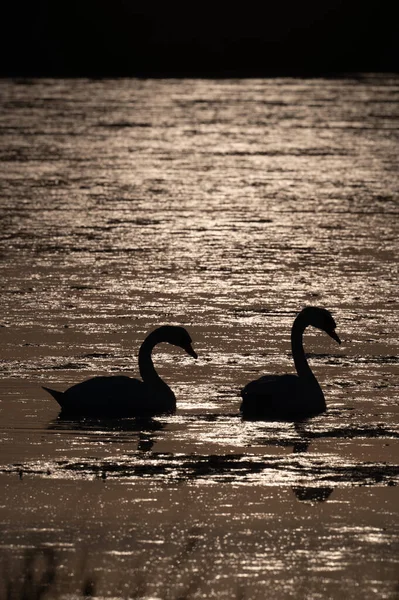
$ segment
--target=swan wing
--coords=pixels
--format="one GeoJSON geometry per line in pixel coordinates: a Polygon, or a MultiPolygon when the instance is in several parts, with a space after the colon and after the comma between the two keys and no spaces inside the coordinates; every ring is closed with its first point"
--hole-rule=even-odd
{"type": "Polygon", "coordinates": [[[302,384],[300,378],[295,375],[268,375],[260,378],[249,383],[242,389],[241,394],[243,400],[240,409],[244,416],[255,418],[286,418],[290,419],[297,415],[301,408],[300,400],[303,394],[302,384]]]}
{"type": "Polygon", "coordinates": [[[97,416],[111,416],[114,414],[120,416],[134,416],[140,407],[143,412],[148,400],[148,389],[142,381],[124,376],[115,376],[113,377],[96,377],[77,384],[73,386],[64,392],[61,405],[63,414],[71,414],[97,416]]]}
{"type": "Polygon", "coordinates": [[[276,375],[267,375],[261,377],[258,379],[250,382],[242,389],[241,393],[242,397],[250,395],[271,396],[284,393],[285,395],[296,391],[300,383],[298,376],[294,375],[284,375],[280,376],[276,375]]]}

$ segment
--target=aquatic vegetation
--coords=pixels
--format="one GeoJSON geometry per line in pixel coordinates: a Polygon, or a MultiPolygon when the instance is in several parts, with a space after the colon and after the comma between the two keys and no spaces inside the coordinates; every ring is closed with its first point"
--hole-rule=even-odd
{"type": "MultiPolygon", "coordinates": [[[[89,573],[87,553],[81,554],[77,566],[62,560],[60,552],[46,546],[26,549],[22,561],[15,561],[6,558],[0,566],[2,570],[2,579],[0,583],[0,600],[54,600],[73,596],[81,598],[96,597],[105,593],[101,590],[106,573],[106,566],[96,570],[94,565],[89,573]]],[[[118,585],[126,590],[122,598],[142,600],[156,597],[162,600],[186,600],[207,585],[210,565],[203,561],[198,553],[200,542],[200,533],[193,527],[174,553],[161,559],[165,564],[156,564],[149,555],[144,554],[126,561],[124,568],[119,574],[118,585]]],[[[233,600],[246,597],[242,588],[238,585],[236,595],[232,595],[233,600]]],[[[128,558],[131,553],[125,552],[128,558]]]]}
{"type": "MultiPolygon", "coordinates": [[[[0,600],[41,600],[45,598],[57,599],[63,597],[71,587],[70,574],[60,576],[60,565],[57,553],[52,547],[26,548],[22,561],[16,564],[10,558],[4,559],[0,567],[2,574],[0,585],[0,600]]],[[[90,597],[95,596],[95,584],[92,576],[84,575],[79,589],[81,597],[90,597]]]]}

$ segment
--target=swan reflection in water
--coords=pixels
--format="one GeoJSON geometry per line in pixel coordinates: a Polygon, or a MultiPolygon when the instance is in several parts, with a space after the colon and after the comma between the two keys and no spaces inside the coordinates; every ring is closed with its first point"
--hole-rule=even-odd
{"type": "Polygon", "coordinates": [[[173,326],[162,326],[150,333],[140,347],[138,360],[140,374],[143,381],[125,376],[96,377],[75,385],[64,392],[61,392],[44,387],[45,390],[51,394],[61,407],[62,415],[73,415],[99,417],[131,417],[144,415],[148,416],[173,412],[176,408],[176,399],[172,390],[158,375],[153,364],[151,355],[154,347],[163,341],[183,349],[194,358],[198,357],[192,346],[192,341],[188,333],[183,327],[173,326]]]}
{"type": "Polygon", "coordinates": [[[77,419],[65,418],[62,414],[48,424],[47,429],[52,430],[91,433],[101,438],[102,443],[108,443],[122,442],[131,443],[132,439],[132,435],[137,438],[137,451],[145,453],[152,451],[154,445],[157,441],[157,434],[165,429],[166,425],[154,419],[150,418],[114,419],[97,419],[91,418],[77,419]]]}
{"type": "MultiPolygon", "coordinates": [[[[335,489],[327,486],[321,487],[314,487],[301,485],[299,486],[292,486],[292,490],[298,500],[302,502],[325,502],[330,496],[335,489]]],[[[310,444],[310,441],[307,433],[304,428],[304,423],[300,422],[296,422],[294,425],[296,431],[300,437],[293,445],[293,454],[300,454],[308,452],[310,444]]]]}
{"type": "Polygon", "coordinates": [[[325,502],[330,496],[334,490],[334,488],[326,487],[316,487],[300,486],[296,486],[291,488],[295,495],[300,502],[308,502],[312,503],[317,502],[325,502]]]}
{"type": "Polygon", "coordinates": [[[304,351],[302,337],[306,328],[310,325],[324,331],[331,337],[340,344],[341,342],[335,331],[336,323],[328,310],[311,306],[303,309],[297,316],[292,326],[291,339],[292,353],[297,375],[270,375],[262,377],[247,384],[241,391],[242,401],[240,409],[244,418],[257,419],[292,420],[310,417],[322,413],[327,409],[322,389],[310,368],[304,351]]]}
{"type": "MultiPolygon", "coordinates": [[[[48,429],[86,434],[82,442],[86,445],[90,435],[94,445],[98,440],[103,444],[115,444],[118,451],[117,455],[112,454],[112,458],[89,459],[76,461],[70,460],[60,463],[59,469],[84,473],[105,479],[109,477],[142,478],[160,478],[180,483],[207,479],[222,482],[242,482],[243,478],[265,474],[267,480],[271,475],[270,469],[278,468],[288,474],[286,458],[280,463],[270,462],[268,454],[260,460],[250,456],[246,453],[228,454],[203,454],[191,453],[183,454],[166,451],[157,452],[156,443],[166,438],[161,432],[168,430],[168,423],[149,418],[115,419],[97,419],[89,418],[73,419],[60,416],[48,425],[48,429]],[[130,448],[120,453],[121,444],[130,444],[130,448]],[[131,449],[132,442],[137,444],[137,449],[131,449]]],[[[292,455],[307,453],[313,437],[304,430],[303,423],[295,423],[294,427],[298,435],[296,439],[288,438],[261,440],[262,444],[276,445],[287,448],[292,448],[292,455]]],[[[332,488],[301,485],[301,479],[297,479],[291,488],[297,499],[302,502],[316,502],[326,501],[332,492],[332,488]]]]}

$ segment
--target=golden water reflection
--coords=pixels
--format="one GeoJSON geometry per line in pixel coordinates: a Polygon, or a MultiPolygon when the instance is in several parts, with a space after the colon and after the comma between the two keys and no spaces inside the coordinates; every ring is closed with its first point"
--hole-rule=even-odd
{"type": "Polygon", "coordinates": [[[64,594],[84,593],[111,598],[133,597],[274,598],[391,598],[397,593],[399,446],[398,396],[397,199],[398,77],[370,75],[336,80],[235,80],[1,81],[0,146],[1,287],[0,314],[1,559],[16,576],[33,564],[50,571],[57,564],[64,594]],[[120,423],[60,421],[56,405],[41,390],[42,384],[62,390],[81,380],[100,374],[137,374],[137,350],[148,331],[163,323],[184,325],[190,332],[200,359],[195,364],[165,345],[153,352],[156,368],[176,392],[178,413],[146,422],[126,421],[120,423]],[[293,372],[289,331],[296,313],[308,303],[327,307],[335,317],[343,343],[338,352],[321,332],[306,331],[305,348],[326,397],[328,413],[301,424],[242,421],[238,412],[241,386],[264,373],[293,372]]]}

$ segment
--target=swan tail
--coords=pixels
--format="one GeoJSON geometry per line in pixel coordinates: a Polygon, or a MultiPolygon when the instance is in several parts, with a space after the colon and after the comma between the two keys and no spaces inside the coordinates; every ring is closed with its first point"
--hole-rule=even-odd
{"type": "Polygon", "coordinates": [[[42,386],[42,390],[43,389],[51,395],[57,402],[62,408],[63,405],[63,399],[64,393],[59,391],[55,390],[42,386]]]}

